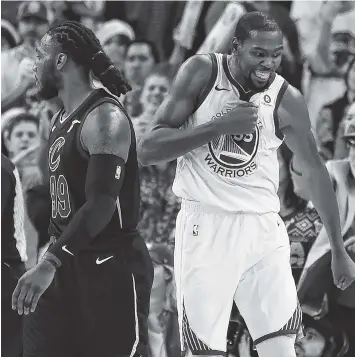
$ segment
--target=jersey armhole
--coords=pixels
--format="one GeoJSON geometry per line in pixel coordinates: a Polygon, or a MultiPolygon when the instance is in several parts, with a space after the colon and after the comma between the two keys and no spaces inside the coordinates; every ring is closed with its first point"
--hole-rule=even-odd
{"type": "Polygon", "coordinates": [[[76,139],[75,138],[77,148],[79,153],[84,159],[88,160],[90,156],[88,152],[85,150],[81,141],[81,134],[83,126],[89,113],[95,109],[100,105],[104,103],[111,103],[119,107],[120,109],[125,115],[130,123],[131,132],[133,129],[132,124],[126,111],[120,102],[114,98],[104,97],[99,100],[92,106],[91,106],[85,111],[84,118],[80,124],[77,132],[76,139]]]}
{"type": "Polygon", "coordinates": [[[218,72],[218,67],[216,55],[215,53],[210,53],[209,55],[212,61],[212,71],[208,82],[202,90],[200,94],[198,96],[196,102],[195,108],[193,113],[195,113],[198,109],[203,103],[207,97],[213,86],[216,80],[218,72]]]}
{"type": "Polygon", "coordinates": [[[279,91],[276,101],[273,114],[274,123],[275,131],[275,135],[281,140],[285,139],[284,138],[284,136],[281,130],[280,129],[280,119],[278,114],[278,110],[282,99],[289,85],[289,84],[285,79],[279,91]]]}

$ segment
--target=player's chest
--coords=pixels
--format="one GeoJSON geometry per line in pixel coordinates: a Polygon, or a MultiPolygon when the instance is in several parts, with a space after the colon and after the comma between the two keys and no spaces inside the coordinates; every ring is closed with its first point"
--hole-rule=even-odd
{"type": "Polygon", "coordinates": [[[54,172],[62,165],[65,163],[70,164],[76,160],[79,135],[78,131],[80,123],[76,123],[74,119],[73,121],[69,122],[64,125],[59,124],[52,127],[49,139],[48,162],[50,171],[54,172]]]}
{"type": "MultiPolygon", "coordinates": [[[[219,91],[209,98],[196,112],[189,122],[189,126],[193,127],[205,124],[211,121],[218,120],[223,120],[223,118],[229,111],[231,107],[233,108],[238,102],[240,100],[238,92],[230,90],[231,91],[219,91]]],[[[256,132],[253,136],[256,142],[259,138],[264,142],[275,137],[275,121],[277,118],[277,109],[278,105],[276,96],[266,90],[265,92],[254,94],[248,101],[258,106],[258,118],[256,132]]],[[[238,121],[238,113],[237,110],[235,120],[238,121]]]]}

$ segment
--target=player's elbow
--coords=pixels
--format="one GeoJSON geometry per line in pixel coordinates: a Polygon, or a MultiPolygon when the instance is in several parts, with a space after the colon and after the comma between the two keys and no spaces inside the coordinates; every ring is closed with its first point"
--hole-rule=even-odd
{"type": "Polygon", "coordinates": [[[147,166],[151,165],[151,161],[150,156],[148,153],[148,151],[146,148],[146,140],[143,138],[142,138],[139,143],[137,147],[137,157],[138,161],[141,166],[147,166]]]}
{"type": "Polygon", "coordinates": [[[157,162],[158,158],[157,156],[157,152],[155,148],[154,138],[151,136],[152,131],[147,131],[143,136],[139,142],[137,146],[137,155],[138,161],[141,166],[146,166],[153,165],[157,162]]]}

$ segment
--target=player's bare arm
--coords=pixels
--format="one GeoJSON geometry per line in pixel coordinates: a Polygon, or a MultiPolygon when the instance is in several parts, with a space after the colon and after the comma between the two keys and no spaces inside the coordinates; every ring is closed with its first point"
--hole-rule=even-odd
{"type": "Polygon", "coordinates": [[[177,75],[170,92],[157,111],[152,125],[143,137],[138,147],[138,156],[139,162],[143,165],[149,165],[161,162],[173,160],[194,149],[207,143],[215,137],[215,131],[211,123],[190,129],[180,129],[194,111],[199,96],[203,89],[207,86],[212,70],[212,61],[207,55],[200,55],[192,57],[185,62],[180,69],[177,75]]]}
{"type": "Polygon", "coordinates": [[[104,103],[90,113],[86,119],[82,129],[80,138],[84,149],[91,155],[100,154],[110,154],[120,156],[126,163],[131,142],[130,127],[128,120],[118,107],[113,105],[110,103],[104,103]]]}
{"type": "Polygon", "coordinates": [[[257,118],[257,108],[251,103],[241,101],[236,98],[235,103],[227,103],[220,109],[234,108],[218,120],[211,121],[205,124],[189,128],[183,128],[184,124],[194,112],[197,108],[201,94],[208,84],[212,71],[212,62],[208,55],[197,55],[186,61],[178,73],[175,81],[170,92],[157,111],[152,125],[147,131],[140,142],[138,149],[138,159],[142,165],[150,165],[173,160],[191,151],[208,143],[215,137],[220,135],[232,133],[239,134],[251,133],[254,129],[257,118]]]}
{"type": "Polygon", "coordinates": [[[338,205],[329,174],[318,152],[315,140],[310,128],[310,121],[307,107],[301,93],[290,85],[284,96],[278,111],[280,122],[280,128],[285,136],[285,142],[294,154],[294,162],[300,172],[308,184],[309,190],[309,196],[321,218],[328,234],[331,246],[333,259],[333,273],[335,282],[337,286],[344,289],[355,279],[355,265],[347,255],[341,233],[338,205]]]}

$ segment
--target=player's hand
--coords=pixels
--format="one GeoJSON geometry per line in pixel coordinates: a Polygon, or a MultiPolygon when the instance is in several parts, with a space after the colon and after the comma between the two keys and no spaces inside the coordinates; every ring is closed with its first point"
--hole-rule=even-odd
{"type": "Polygon", "coordinates": [[[333,276],[334,284],[343,291],[352,284],[355,280],[355,263],[350,257],[345,250],[340,253],[332,253],[332,261],[331,265],[333,276]]]}
{"type": "Polygon", "coordinates": [[[254,132],[258,117],[258,107],[254,104],[249,102],[239,101],[235,102],[237,103],[228,103],[223,109],[223,111],[227,111],[227,113],[221,117],[215,120],[217,135],[232,134],[249,134],[254,132]]]}
{"type": "Polygon", "coordinates": [[[19,75],[21,79],[21,81],[24,80],[28,81],[34,84],[35,82],[35,74],[33,69],[34,67],[34,62],[32,59],[28,58],[24,58],[21,62],[19,68],[19,75]]]}
{"type": "Polygon", "coordinates": [[[345,245],[344,243],[346,249],[348,253],[353,254],[355,254],[355,236],[353,236],[349,238],[345,241],[345,245]]]}
{"type": "Polygon", "coordinates": [[[241,337],[238,347],[239,356],[244,357],[251,357],[250,353],[250,349],[251,339],[249,334],[248,331],[244,330],[241,337]]]}
{"type": "Polygon", "coordinates": [[[19,315],[25,314],[26,316],[30,312],[34,312],[38,303],[39,299],[53,281],[56,269],[51,263],[45,260],[41,260],[35,267],[28,271],[20,278],[14,291],[12,297],[12,309],[17,310],[19,315]]]}

